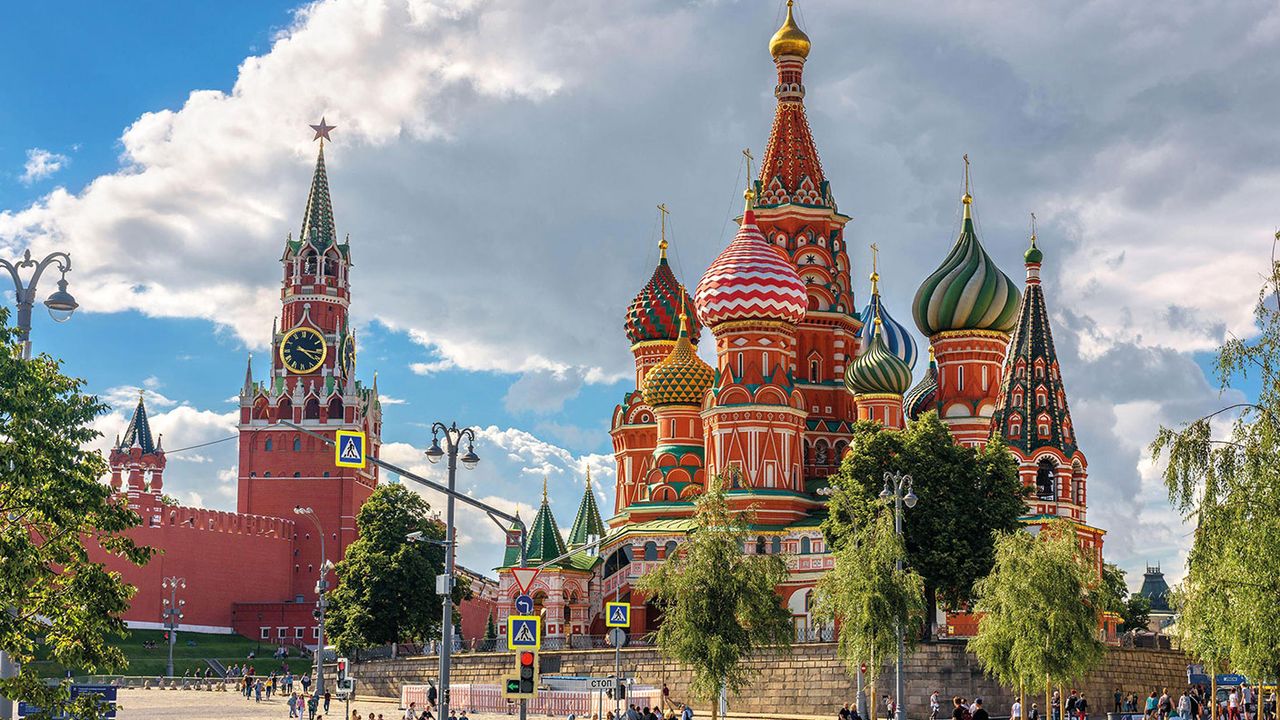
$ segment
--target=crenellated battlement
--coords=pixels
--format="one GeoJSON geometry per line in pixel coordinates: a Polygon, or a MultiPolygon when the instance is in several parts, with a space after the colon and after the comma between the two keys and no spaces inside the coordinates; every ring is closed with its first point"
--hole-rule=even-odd
{"type": "Polygon", "coordinates": [[[123,493],[129,506],[143,518],[142,528],[182,528],[198,531],[279,539],[292,542],[296,533],[296,525],[293,519],[216,510],[178,505],[169,505],[160,501],[160,493],[132,490],[123,493]]]}

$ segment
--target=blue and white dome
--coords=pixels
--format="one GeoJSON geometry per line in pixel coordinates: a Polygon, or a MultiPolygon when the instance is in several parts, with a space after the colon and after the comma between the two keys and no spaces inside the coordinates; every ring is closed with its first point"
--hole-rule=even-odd
{"type": "Polygon", "coordinates": [[[871,337],[871,327],[878,314],[882,324],[881,329],[882,339],[888,350],[904,362],[913,371],[918,355],[918,350],[914,339],[906,327],[894,319],[883,305],[875,283],[878,277],[874,277],[870,302],[862,312],[863,327],[859,329],[857,336],[859,340],[858,355],[864,354],[870,345],[871,337]]]}

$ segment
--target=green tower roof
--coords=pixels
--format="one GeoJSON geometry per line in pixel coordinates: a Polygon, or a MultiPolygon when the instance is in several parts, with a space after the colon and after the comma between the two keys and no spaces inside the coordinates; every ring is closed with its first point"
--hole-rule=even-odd
{"type": "Polygon", "coordinates": [[[600,513],[595,500],[592,488],[589,467],[586,476],[586,488],[571,529],[568,540],[568,547],[573,548],[579,547],[588,543],[591,536],[603,537],[606,532],[600,513]]]}

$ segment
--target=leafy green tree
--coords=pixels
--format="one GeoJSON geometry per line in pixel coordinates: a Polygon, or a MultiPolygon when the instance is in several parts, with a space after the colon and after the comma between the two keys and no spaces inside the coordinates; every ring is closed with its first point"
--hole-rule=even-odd
{"type": "Polygon", "coordinates": [[[1151,601],[1147,598],[1137,593],[1129,595],[1125,603],[1121,615],[1123,620],[1121,629],[1125,630],[1146,629],[1150,621],[1151,601]]]}
{"type": "Polygon", "coordinates": [[[87,718],[98,716],[88,697],[69,704],[68,683],[46,687],[31,667],[39,646],[58,664],[91,672],[125,667],[125,655],[110,643],[126,630],[121,618],[136,590],[101,564],[90,561],[85,546],[92,543],[137,565],[146,564],[154,551],[137,545],[123,533],[141,522],[101,479],[108,469],[100,453],[86,449],[99,435],[89,424],[107,408],[95,398],[82,394],[83,381],[62,375],[60,363],[44,354],[29,361],[20,360],[16,332],[7,325],[7,312],[0,307],[0,461],[0,646],[23,668],[17,677],[0,681],[0,695],[27,700],[51,713],[87,718]]]}
{"type": "MultiPolygon", "coordinates": [[[[429,515],[430,507],[426,500],[401,484],[381,484],[370,496],[357,515],[358,539],[347,548],[346,556],[335,568],[340,583],[329,595],[330,604],[326,616],[326,632],[340,652],[350,652],[365,647],[410,640],[425,640],[440,633],[442,599],[436,592],[436,576],[444,572],[444,548],[438,542],[444,539],[444,526],[429,515]],[[423,542],[408,542],[405,536],[420,531],[423,542]]],[[[459,602],[470,592],[468,582],[457,582],[454,601],[459,602]]]]}
{"type": "Polygon", "coordinates": [[[695,500],[695,528],[679,551],[639,581],[637,589],[647,594],[664,618],[656,634],[657,646],[664,655],[689,665],[693,671],[691,690],[694,695],[713,704],[724,686],[731,692],[741,691],[751,680],[741,661],[757,650],[778,653],[788,650],[794,633],[790,614],[782,605],[775,589],[788,577],[785,563],[780,556],[745,554],[742,549],[749,532],[750,513],[736,513],[729,508],[722,482],[712,482],[709,490],[695,500]]]}
{"type": "Polygon", "coordinates": [[[1100,589],[1099,587],[1101,608],[1105,612],[1109,612],[1123,615],[1129,593],[1125,571],[1117,565],[1110,563],[1104,563],[1100,589]]]}
{"type": "MultiPolygon", "coordinates": [[[[906,559],[905,545],[894,529],[893,511],[882,503],[879,511],[870,523],[848,535],[834,555],[834,568],[820,579],[817,589],[817,614],[839,622],[838,652],[853,676],[861,664],[866,663],[870,672],[869,683],[874,684],[883,660],[896,652],[896,627],[917,628],[925,617],[923,579],[911,569],[897,570],[897,561],[906,559]]],[[[911,631],[904,634],[909,650],[915,649],[916,637],[911,631]]]]}
{"type": "Polygon", "coordinates": [[[1016,461],[998,437],[979,450],[958,445],[932,410],[903,430],[887,430],[875,422],[859,422],[854,428],[850,452],[831,481],[834,491],[829,504],[829,514],[822,527],[830,545],[837,551],[848,536],[873,523],[886,472],[893,471],[911,475],[919,504],[904,516],[907,564],[922,577],[927,623],[925,634],[931,634],[938,601],[952,608],[972,600],[974,583],[992,569],[995,534],[1020,528],[1019,518],[1026,513],[1025,490],[1019,478],[1016,461]]]}
{"type": "Polygon", "coordinates": [[[1232,669],[1255,677],[1280,674],[1280,605],[1274,598],[1275,579],[1280,576],[1280,457],[1280,267],[1274,248],[1268,274],[1255,307],[1255,320],[1260,332],[1255,339],[1230,338],[1219,350],[1215,368],[1221,386],[1226,390],[1234,378],[1257,379],[1258,393],[1254,401],[1233,404],[1176,429],[1161,427],[1150,447],[1153,457],[1166,461],[1164,478],[1171,503],[1197,526],[1184,580],[1173,596],[1179,613],[1178,628],[1185,648],[1209,663],[1219,664],[1230,658],[1232,669]]]}
{"type": "Polygon", "coordinates": [[[974,610],[981,615],[978,634],[967,643],[986,672],[1008,687],[1028,689],[1070,683],[1098,665],[1105,649],[1098,637],[1101,599],[1094,567],[1094,557],[1081,546],[1073,525],[1060,519],[1034,535],[1023,529],[997,537],[993,572],[976,583],[977,601],[974,610]]]}

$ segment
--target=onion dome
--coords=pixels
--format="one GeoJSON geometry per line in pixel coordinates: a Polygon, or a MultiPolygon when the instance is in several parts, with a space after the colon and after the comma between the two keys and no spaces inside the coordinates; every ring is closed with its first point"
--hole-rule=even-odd
{"type": "Polygon", "coordinates": [[[880,318],[876,317],[871,340],[867,350],[848,367],[845,377],[845,385],[854,395],[867,394],[887,394],[902,395],[910,386],[912,378],[911,370],[901,358],[890,350],[884,340],[880,318]]]}
{"type": "Polygon", "coordinates": [[[976,330],[1008,333],[1015,327],[1020,301],[1018,286],[996,266],[977,238],[971,214],[972,197],[967,189],[967,163],[966,159],[966,187],[962,230],[951,251],[938,269],[925,280],[918,290],[913,305],[914,319],[921,332],[928,336],[947,331],[976,330]]]}
{"type": "Polygon", "coordinates": [[[747,209],[736,237],[720,254],[703,275],[696,290],[695,299],[698,317],[706,324],[713,327],[725,322],[744,320],[772,320],[797,324],[805,317],[807,306],[807,293],[794,265],[780,250],[769,244],[756,225],[753,210],[747,209]]]}
{"type": "Polygon", "coordinates": [[[904,395],[903,402],[904,417],[913,421],[931,409],[936,409],[937,403],[937,367],[933,352],[932,345],[929,349],[929,362],[925,377],[904,395]]]}
{"type": "MultiPolygon", "coordinates": [[[[639,291],[628,308],[624,325],[627,337],[633,345],[650,341],[671,341],[676,339],[680,332],[679,314],[683,304],[692,304],[692,299],[682,289],[668,263],[666,255],[667,242],[665,238],[659,243],[660,259],[649,282],[639,291]]],[[[696,345],[701,333],[701,327],[696,318],[692,318],[690,341],[696,345]]]]}
{"type": "Polygon", "coordinates": [[[1031,243],[1029,248],[1024,254],[1024,259],[1026,264],[1041,264],[1043,260],[1043,252],[1038,248],[1035,234],[1033,233],[1031,237],[1031,243]]]}
{"type": "Polygon", "coordinates": [[[878,249],[873,244],[873,270],[870,276],[871,284],[870,300],[861,315],[865,324],[858,330],[856,335],[859,339],[858,353],[865,353],[871,342],[871,319],[878,318],[882,321],[881,333],[887,347],[913,370],[918,356],[918,351],[914,339],[907,328],[892,317],[884,307],[878,289],[879,276],[875,256],[878,249]]]}
{"type": "Polygon", "coordinates": [[[793,0],[788,0],[787,7],[787,15],[783,24],[772,37],[769,46],[771,56],[775,58],[786,55],[798,56],[806,59],[811,49],[811,42],[808,36],[799,28],[794,19],[792,10],[793,0]]]}
{"type": "Polygon", "coordinates": [[[679,336],[669,355],[658,363],[646,374],[642,390],[645,403],[655,408],[666,405],[700,405],[705,394],[712,386],[715,374],[714,369],[699,357],[689,338],[691,322],[686,312],[681,312],[679,336]]]}

